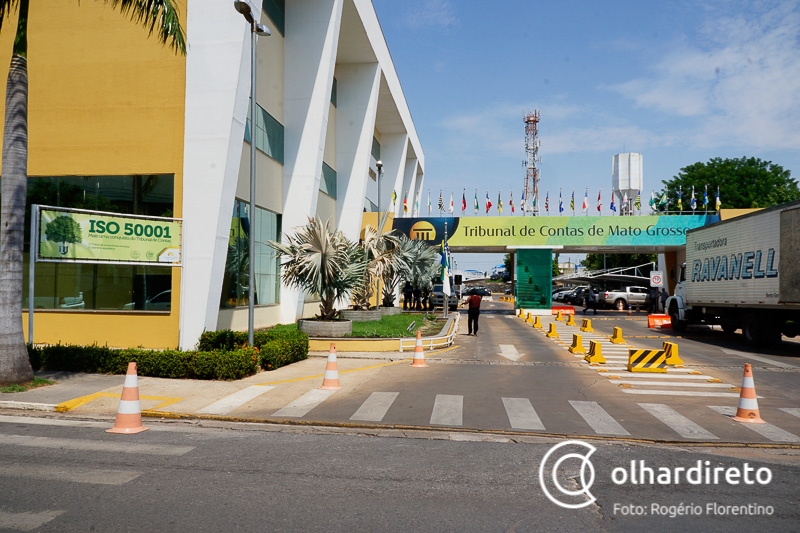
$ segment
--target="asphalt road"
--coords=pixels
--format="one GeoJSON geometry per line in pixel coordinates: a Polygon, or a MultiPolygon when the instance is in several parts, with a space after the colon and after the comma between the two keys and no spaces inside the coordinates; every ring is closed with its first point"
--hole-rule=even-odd
{"type": "MultiPolygon", "coordinates": [[[[597,449],[590,458],[595,477],[578,496],[566,496],[546,481],[545,488],[563,502],[583,507],[566,510],[547,499],[538,476],[543,457],[558,440],[531,436],[522,439],[441,431],[405,435],[399,431],[382,437],[360,430],[207,422],[149,422],[151,430],[135,435],[105,434],[106,423],[1,416],[0,421],[0,531],[78,532],[91,531],[460,531],[748,531],[796,531],[800,518],[797,503],[800,463],[797,450],[741,449],[649,445],[589,440],[597,449]],[[689,484],[682,477],[677,484],[617,482],[633,460],[655,470],[704,466],[741,472],[750,469],[769,482],[689,484]],[[733,516],[733,509],[750,514],[733,516]]],[[[560,462],[555,477],[566,490],[581,491],[581,458],[560,462]]],[[[586,450],[563,448],[544,463],[547,481],[557,457],[568,451],[586,455],[586,450]]]]}

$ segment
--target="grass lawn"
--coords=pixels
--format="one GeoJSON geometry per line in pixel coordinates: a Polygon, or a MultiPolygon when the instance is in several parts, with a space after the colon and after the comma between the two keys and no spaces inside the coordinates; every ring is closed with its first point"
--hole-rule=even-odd
{"type": "Polygon", "coordinates": [[[38,378],[34,378],[33,381],[28,382],[20,384],[14,384],[6,386],[0,387],[0,393],[9,393],[24,392],[31,389],[55,384],[55,382],[49,380],[38,378]]]}
{"type": "MultiPolygon", "coordinates": [[[[416,337],[416,330],[420,330],[423,336],[436,335],[444,327],[444,323],[438,315],[429,315],[426,319],[424,313],[403,313],[399,314],[383,316],[380,321],[352,322],[352,334],[347,336],[353,338],[385,338],[416,337]],[[413,322],[415,326],[409,328],[413,322]]],[[[275,330],[297,330],[297,324],[275,325],[275,330]]]]}

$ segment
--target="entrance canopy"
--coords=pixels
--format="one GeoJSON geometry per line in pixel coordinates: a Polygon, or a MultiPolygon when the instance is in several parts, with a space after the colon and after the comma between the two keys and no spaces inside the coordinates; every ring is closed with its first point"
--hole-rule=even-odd
{"type": "Polygon", "coordinates": [[[489,216],[406,218],[393,218],[393,228],[405,233],[410,239],[423,240],[432,245],[439,245],[447,231],[448,246],[451,252],[484,252],[505,253],[520,248],[545,248],[558,249],[565,253],[660,253],[679,250],[686,245],[686,231],[719,221],[719,215],[697,215],[627,216],[519,216],[513,217],[489,216]]]}

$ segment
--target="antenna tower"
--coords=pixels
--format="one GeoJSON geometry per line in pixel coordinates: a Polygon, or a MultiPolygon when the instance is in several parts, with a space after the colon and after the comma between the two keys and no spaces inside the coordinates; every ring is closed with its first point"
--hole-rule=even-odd
{"type": "Polygon", "coordinates": [[[526,203],[523,215],[539,216],[539,169],[537,165],[542,162],[538,155],[540,143],[538,136],[538,125],[541,112],[537,109],[532,112],[530,112],[524,117],[525,129],[525,144],[527,159],[527,168],[524,186],[526,203]]]}

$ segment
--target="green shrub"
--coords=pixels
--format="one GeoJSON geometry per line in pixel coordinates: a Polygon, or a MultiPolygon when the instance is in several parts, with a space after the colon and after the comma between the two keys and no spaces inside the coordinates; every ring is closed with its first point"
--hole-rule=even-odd
{"type": "MultiPolygon", "coordinates": [[[[308,335],[296,329],[270,329],[270,330],[254,332],[254,345],[260,352],[259,365],[266,370],[271,370],[308,358],[308,335]]],[[[198,347],[200,351],[207,351],[227,349],[231,350],[248,345],[247,332],[234,332],[230,330],[223,330],[211,332],[203,332],[198,347]]]]}

